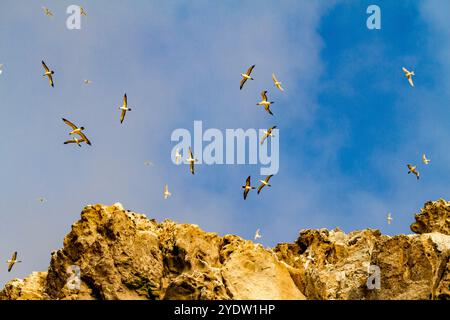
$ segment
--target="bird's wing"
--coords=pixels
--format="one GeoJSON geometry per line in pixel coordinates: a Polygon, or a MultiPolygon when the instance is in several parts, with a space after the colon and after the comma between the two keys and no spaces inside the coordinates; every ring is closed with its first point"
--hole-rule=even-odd
{"type": "Polygon", "coordinates": [[[266,96],[267,92],[268,91],[262,91],[261,94],[263,101],[267,101],[267,94],[266,96]]]}
{"type": "Polygon", "coordinates": [[[246,186],[250,186],[251,184],[251,176],[248,176],[246,180],[246,186]]]}
{"type": "Polygon", "coordinates": [[[127,107],[127,96],[125,92],[123,99],[123,106],[126,107],[127,107]]]}
{"type": "Polygon", "coordinates": [[[260,185],[257,190],[258,195],[259,194],[261,190],[265,185],[264,184],[260,184],[260,185]]]}
{"type": "Polygon", "coordinates": [[[127,110],[122,110],[121,114],[120,123],[122,123],[125,117],[126,111],[127,110]]]}
{"type": "Polygon", "coordinates": [[[270,109],[269,106],[265,105],[267,106],[264,106],[265,110],[271,115],[273,115],[273,114],[270,109]]]}
{"type": "Polygon", "coordinates": [[[278,84],[280,83],[276,84],[276,86],[279,90],[284,91],[284,90],[280,84],[278,84]]]}
{"type": "Polygon", "coordinates": [[[270,179],[273,175],[270,175],[265,178],[266,183],[268,183],[270,179]]]}
{"type": "Polygon", "coordinates": [[[64,142],[64,144],[75,143],[76,143],[76,141],[72,139],[73,140],[68,140],[64,142]]]}
{"type": "Polygon", "coordinates": [[[12,256],[11,260],[14,260],[14,262],[17,258],[17,252],[14,252],[12,256]]]}
{"type": "Polygon", "coordinates": [[[268,136],[268,134],[265,134],[262,138],[260,144],[262,145],[268,136]]]}
{"type": "Polygon", "coordinates": [[[48,67],[47,66],[44,61],[41,61],[44,68],[46,72],[49,72],[50,71],[48,67]]]}
{"type": "Polygon", "coordinates": [[[271,132],[272,130],[277,128],[277,126],[274,126],[270,128],[271,132]]]}
{"type": "Polygon", "coordinates": [[[194,161],[191,161],[190,164],[190,171],[193,175],[194,173],[194,161]]]}
{"type": "Polygon", "coordinates": [[[404,67],[402,67],[403,72],[408,73],[409,71],[404,67]]]}
{"type": "Polygon", "coordinates": [[[249,67],[246,73],[249,77],[252,71],[255,66],[256,65],[251,65],[253,66],[249,67]]]}
{"type": "Polygon", "coordinates": [[[14,262],[12,261],[11,261],[8,266],[8,272],[10,272],[11,271],[13,266],[14,266],[14,262]]]}
{"type": "Polygon", "coordinates": [[[275,83],[279,82],[278,81],[274,73],[272,74],[272,78],[274,82],[275,83]]]}
{"type": "Polygon", "coordinates": [[[91,142],[89,140],[81,130],[79,133],[78,131],[78,133],[88,145],[91,145],[91,142]]]}
{"type": "Polygon", "coordinates": [[[47,75],[49,80],[49,84],[53,87],[54,87],[53,76],[50,74],[47,75]]]}
{"type": "Polygon", "coordinates": [[[243,87],[243,86],[247,80],[247,78],[242,78],[240,82],[240,91],[243,87]]]}
{"type": "Polygon", "coordinates": [[[168,192],[168,185],[166,184],[164,188],[164,191],[165,193],[168,192]]]}
{"type": "Polygon", "coordinates": [[[61,119],[65,122],[63,123],[65,123],[73,129],[74,129],[74,130],[78,128],[78,127],[68,120],[64,118],[61,119]]]}
{"type": "Polygon", "coordinates": [[[408,80],[411,86],[414,87],[414,85],[412,77],[408,77],[408,80]]]}
{"type": "Polygon", "coordinates": [[[192,151],[190,147],[189,148],[189,154],[191,159],[194,159],[192,151]]]}
{"type": "Polygon", "coordinates": [[[244,194],[243,192],[244,200],[246,200],[249,190],[250,189],[244,189],[244,194]]]}

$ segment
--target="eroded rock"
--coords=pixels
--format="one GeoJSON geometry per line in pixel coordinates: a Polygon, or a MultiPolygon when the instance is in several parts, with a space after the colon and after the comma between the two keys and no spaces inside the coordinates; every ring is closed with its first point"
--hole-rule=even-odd
{"type": "Polygon", "coordinates": [[[376,230],[369,229],[345,233],[339,229],[302,230],[295,243],[282,243],[271,249],[233,235],[220,236],[201,230],[197,225],[176,223],[169,220],[159,223],[143,215],[125,210],[119,202],[109,207],[98,204],[85,207],[81,214],[80,220],[73,224],[71,232],[65,237],[63,248],[52,253],[50,265],[47,272],[35,272],[23,280],[15,279],[6,284],[0,295],[0,299],[34,299],[257,299],[450,299],[450,240],[448,215],[450,204],[442,200],[426,203],[411,229],[418,234],[389,237],[376,230]],[[379,289],[368,286],[368,281],[374,277],[373,270],[379,270],[380,284],[379,289]],[[76,287],[71,282],[74,267],[79,269],[81,278],[76,287]]]}

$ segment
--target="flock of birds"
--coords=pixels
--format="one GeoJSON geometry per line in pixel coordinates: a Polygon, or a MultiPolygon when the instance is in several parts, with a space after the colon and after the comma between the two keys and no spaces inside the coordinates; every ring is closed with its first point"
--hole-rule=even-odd
{"type": "MultiPolygon", "coordinates": [[[[71,128],[69,135],[74,136],[73,138],[64,142],[64,144],[75,144],[81,147],[83,142],[88,145],[93,145],[84,132],[85,128],[82,126],[78,126],[66,119],[62,118],[63,122],[71,128]]],[[[267,90],[261,91],[261,101],[255,104],[263,107],[268,114],[273,115],[270,108],[274,101],[269,101],[267,95],[267,90]]],[[[251,65],[245,73],[241,73],[240,90],[242,90],[246,82],[254,79],[251,74],[256,65],[251,65]]],[[[120,123],[123,123],[127,112],[132,110],[128,105],[126,92],[123,97],[122,105],[118,109],[121,111],[120,116],[120,123]]],[[[48,67],[46,63],[42,60],[42,65],[44,69],[44,77],[48,78],[50,86],[54,88],[54,76],[55,72],[48,67]]],[[[189,146],[188,156],[185,161],[189,164],[189,169],[191,174],[195,174],[195,163],[199,160],[196,160],[190,147],[189,146]]],[[[251,185],[251,176],[248,176],[243,187],[243,199],[246,200],[250,191],[257,188],[251,185]]],[[[256,191],[258,195],[264,187],[271,187],[269,181],[274,175],[268,175],[263,180],[259,180],[260,184],[256,191]]],[[[278,126],[273,126],[268,129],[263,131],[264,134],[261,140],[261,146],[269,137],[273,137],[273,131],[278,126]]],[[[414,88],[413,76],[415,76],[414,71],[410,71],[403,67],[401,67],[410,85],[414,88]]],[[[7,260],[8,268],[9,273],[15,264],[23,261],[17,260],[18,254],[14,252],[11,259],[7,260]]],[[[420,174],[416,165],[407,164],[408,174],[413,173],[419,180],[420,174]]],[[[276,88],[282,92],[284,91],[282,84],[277,78],[275,74],[272,74],[272,79],[276,88]]],[[[165,184],[163,194],[164,199],[168,199],[172,194],[169,190],[168,184],[165,184]]],[[[175,161],[178,165],[182,160],[182,156],[177,148],[175,154],[175,161]]],[[[46,16],[52,17],[54,15],[52,11],[46,7],[42,7],[46,16]]],[[[424,153],[422,156],[422,163],[428,165],[431,160],[427,158],[424,153]]],[[[255,240],[262,237],[259,229],[257,229],[254,236],[255,240]]],[[[393,219],[391,213],[388,213],[387,221],[390,225],[393,219]]],[[[80,14],[86,16],[87,14],[83,7],[80,6],[80,14]]],[[[84,79],[84,84],[88,85],[92,84],[92,80],[84,79]]],[[[150,161],[144,161],[145,166],[154,165],[150,161]]],[[[42,203],[47,201],[45,198],[41,197],[37,200],[42,203]]],[[[0,64],[0,76],[3,72],[3,64],[0,64]]]]}
{"type": "MultiPolygon", "coordinates": [[[[267,97],[267,90],[263,90],[261,93],[262,100],[255,105],[264,107],[265,111],[271,115],[273,115],[272,111],[270,110],[270,106],[275,102],[269,101],[267,97]]],[[[241,73],[240,90],[242,90],[245,83],[249,80],[254,80],[251,74],[256,65],[251,65],[245,73],[241,73]]],[[[245,185],[241,187],[244,189],[243,194],[244,201],[246,200],[249,192],[253,189],[257,189],[253,186],[251,186],[251,176],[248,176],[246,180],[245,185]]],[[[260,184],[257,190],[258,195],[264,187],[271,187],[269,181],[273,175],[269,175],[263,180],[259,180],[260,184]]],[[[262,145],[266,139],[273,136],[273,130],[278,126],[273,126],[268,129],[263,131],[264,134],[261,140],[260,144],[262,145]]],[[[272,73],[272,79],[276,88],[283,92],[284,89],[274,73],[272,73]]],[[[258,229],[254,237],[255,240],[261,237],[260,233],[258,229]]]]}

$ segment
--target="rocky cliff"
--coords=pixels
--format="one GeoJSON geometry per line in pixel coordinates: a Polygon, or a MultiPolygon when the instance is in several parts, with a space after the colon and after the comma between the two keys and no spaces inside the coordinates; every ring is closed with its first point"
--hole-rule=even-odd
{"type": "Polygon", "coordinates": [[[63,249],[51,253],[50,265],[47,272],[35,272],[24,280],[16,279],[9,282],[0,293],[0,299],[450,299],[450,203],[443,200],[427,202],[410,227],[415,234],[390,237],[370,229],[345,233],[338,229],[302,230],[295,243],[282,243],[271,249],[233,235],[220,236],[202,230],[196,225],[175,223],[169,220],[159,223],[142,215],[125,210],[120,204],[109,206],[97,205],[85,207],[81,214],[81,219],[73,225],[70,233],[65,237],[63,249]]]}

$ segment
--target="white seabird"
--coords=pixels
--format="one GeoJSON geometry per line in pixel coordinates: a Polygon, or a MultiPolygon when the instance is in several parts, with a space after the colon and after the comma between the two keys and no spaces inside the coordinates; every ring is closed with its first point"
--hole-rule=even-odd
{"type": "Polygon", "coordinates": [[[403,72],[404,72],[406,77],[408,80],[408,81],[413,88],[414,86],[414,85],[412,77],[416,75],[415,74],[414,71],[411,71],[411,72],[404,67],[402,67],[403,72]]]}
{"type": "Polygon", "coordinates": [[[422,157],[422,162],[426,165],[428,165],[429,164],[431,160],[429,158],[428,160],[425,154],[423,154],[422,157]]]}
{"type": "Polygon", "coordinates": [[[254,80],[250,75],[252,71],[255,66],[256,65],[251,65],[253,66],[249,67],[245,74],[243,73],[241,73],[242,78],[240,82],[240,90],[242,89],[245,83],[248,79],[253,80],[254,80]]]}
{"type": "Polygon", "coordinates": [[[172,195],[169,191],[168,186],[169,185],[165,184],[164,191],[163,196],[164,194],[164,199],[167,199],[172,195]]]}
{"type": "Polygon", "coordinates": [[[273,137],[272,131],[274,131],[272,130],[278,127],[276,126],[274,126],[270,128],[266,131],[267,130],[262,131],[264,132],[264,135],[261,140],[260,144],[262,145],[265,140],[270,136],[271,137],[273,137]]]}
{"type": "Polygon", "coordinates": [[[47,76],[49,80],[50,85],[53,87],[54,87],[54,83],[53,78],[54,71],[49,69],[47,65],[46,65],[44,61],[41,61],[43,67],[45,71],[44,75],[43,75],[44,77],[47,76]]]}
{"type": "Polygon", "coordinates": [[[417,167],[415,166],[413,166],[409,164],[407,164],[408,170],[409,168],[408,174],[413,173],[415,176],[416,174],[417,179],[419,179],[420,174],[417,170],[417,167]]]}
{"type": "Polygon", "coordinates": [[[123,122],[127,111],[131,111],[131,108],[128,107],[127,102],[127,94],[125,93],[123,97],[123,103],[121,107],[118,108],[123,112],[121,112],[120,123],[122,123],[123,122]]]}
{"type": "Polygon", "coordinates": [[[257,229],[254,236],[254,240],[258,240],[257,239],[262,237],[260,233],[260,229],[257,229]]]}
{"type": "Polygon", "coordinates": [[[265,90],[264,89],[261,93],[262,100],[261,101],[257,103],[257,105],[262,106],[263,106],[266,111],[270,114],[273,115],[273,114],[270,109],[270,105],[274,103],[272,100],[272,102],[268,101],[267,96],[267,91],[265,90]]]}
{"type": "Polygon", "coordinates": [[[8,272],[10,272],[15,264],[17,263],[21,263],[23,261],[17,260],[17,252],[14,252],[10,260],[7,260],[8,266],[8,272]]]}
{"type": "Polygon", "coordinates": [[[185,160],[190,164],[190,171],[193,175],[194,173],[194,166],[195,162],[199,161],[198,160],[194,158],[191,148],[189,146],[189,158],[185,160]]]}
{"type": "Polygon", "coordinates": [[[270,179],[273,175],[271,175],[267,176],[264,180],[258,180],[262,183],[261,184],[258,188],[257,193],[259,194],[262,188],[266,187],[264,186],[270,187],[272,186],[268,183],[270,179]]]}
{"type": "Polygon", "coordinates": [[[280,91],[284,91],[284,90],[281,85],[281,82],[278,81],[274,73],[273,72],[272,77],[273,81],[275,85],[280,91]]]}
{"type": "Polygon", "coordinates": [[[68,120],[64,118],[62,118],[63,122],[72,128],[73,130],[69,133],[70,135],[77,134],[81,136],[85,142],[89,145],[91,145],[91,143],[88,138],[87,138],[83,132],[83,130],[86,128],[82,127],[78,127],[74,124],[68,120]]]}
{"type": "Polygon", "coordinates": [[[246,184],[243,186],[242,187],[244,190],[243,195],[245,201],[246,199],[248,194],[251,189],[255,189],[255,187],[252,187],[251,184],[251,176],[248,176],[246,180],[246,184]]]}

